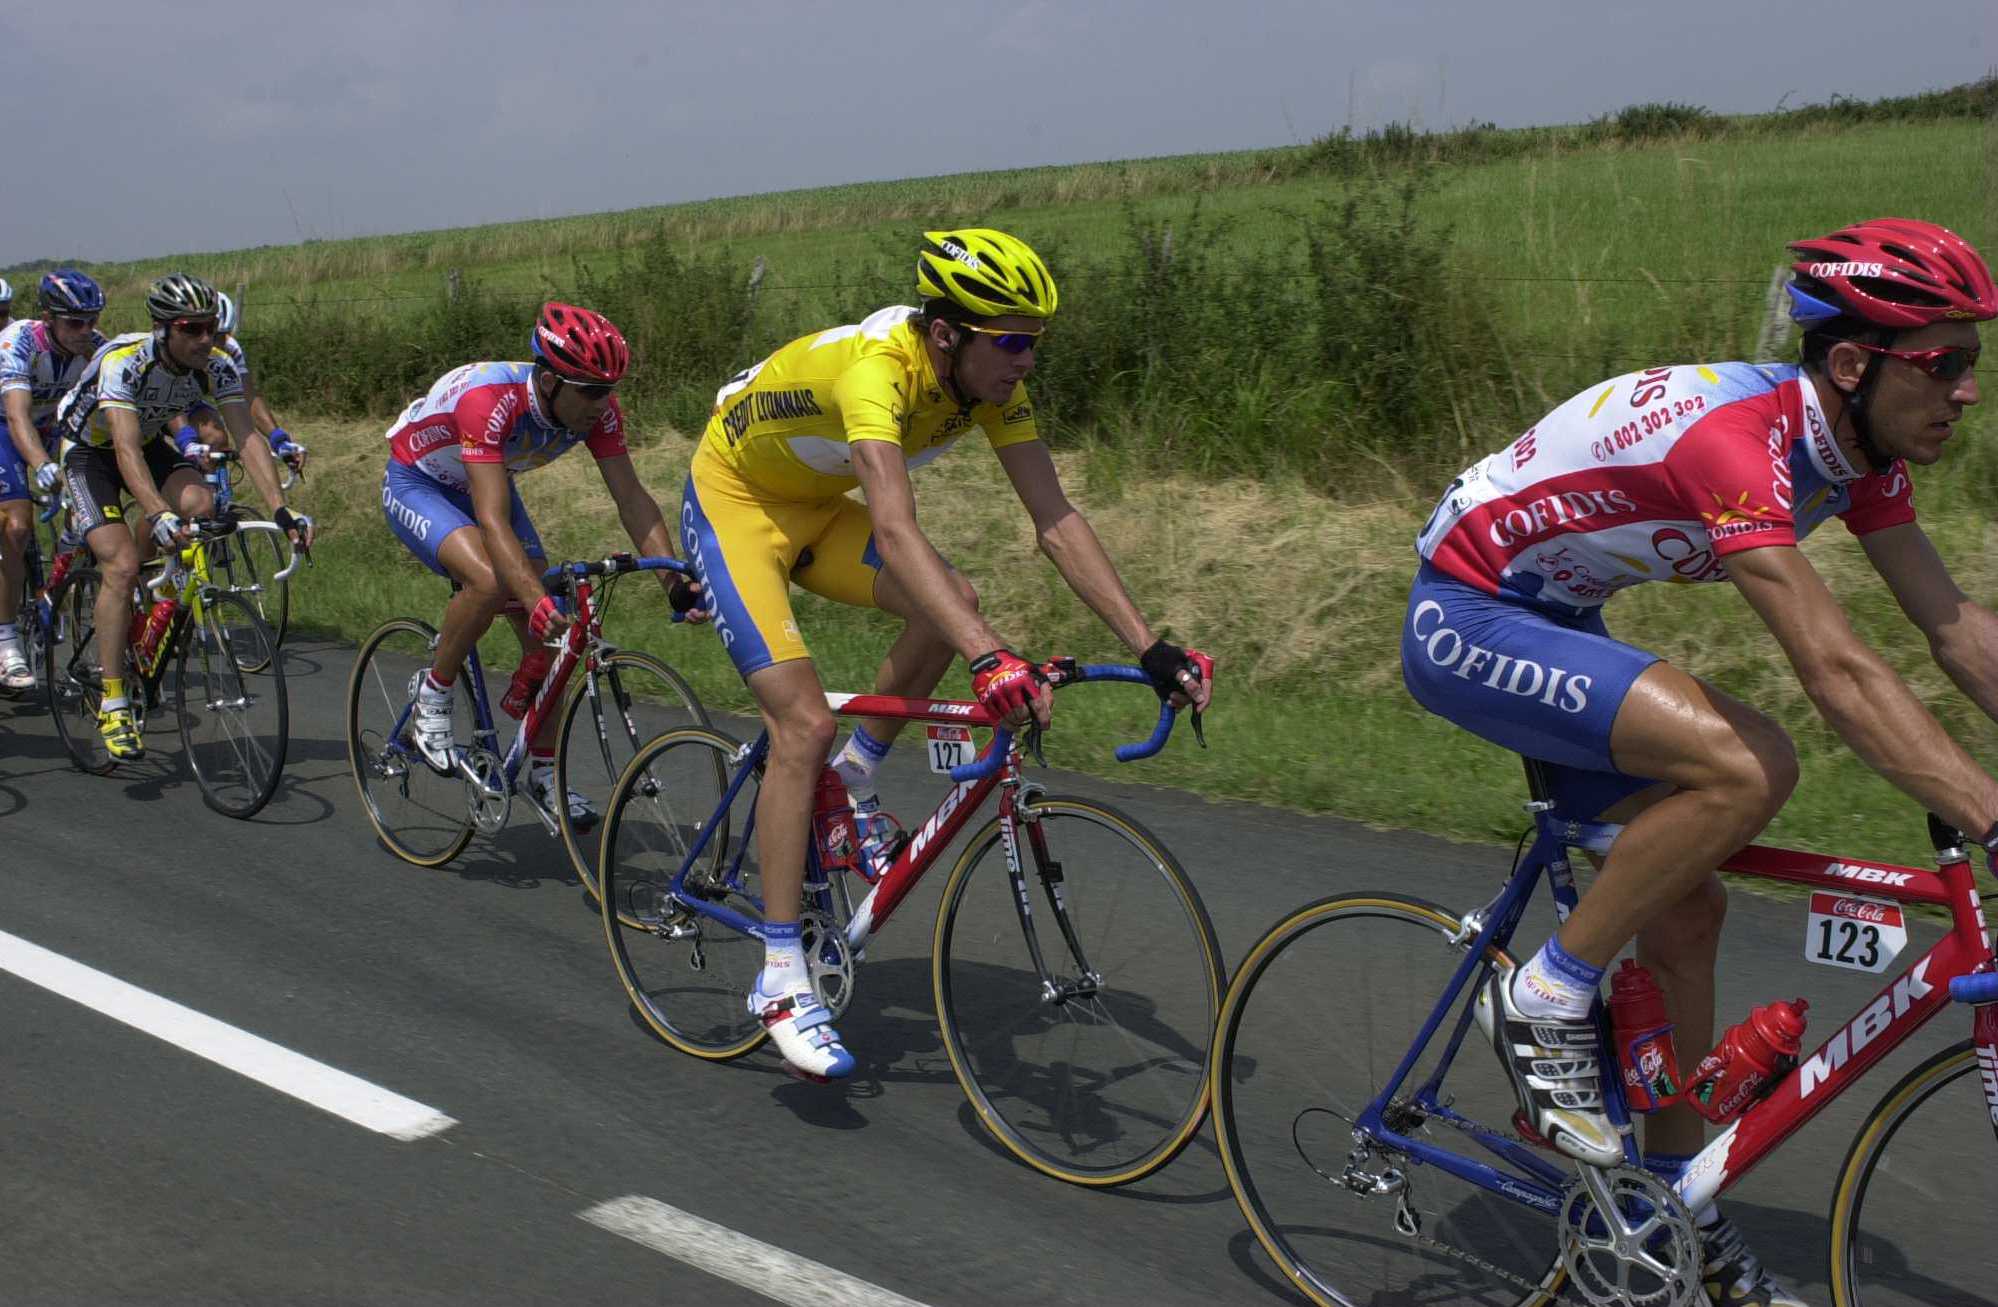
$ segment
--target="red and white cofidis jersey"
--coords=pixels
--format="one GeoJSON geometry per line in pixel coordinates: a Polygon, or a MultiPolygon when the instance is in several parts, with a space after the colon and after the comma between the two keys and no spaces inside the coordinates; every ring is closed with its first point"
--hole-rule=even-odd
{"type": "Polygon", "coordinates": [[[461,366],[437,380],[426,395],[411,404],[387,435],[393,459],[454,490],[469,489],[466,462],[502,463],[511,474],[540,467],[581,442],[599,460],[626,455],[622,413],[614,396],[592,430],[584,434],[569,432],[544,413],[531,385],[533,365],[527,362],[481,362],[461,366]]]}
{"type": "Polygon", "coordinates": [[[1512,444],[1472,466],[1451,485],[1417,539],[1418,553],[1444,574],[1497,595],[1512,594],[1562,610],[1592,610],[1618,590],[1647,581],[1698,582],[1726,580],[1725,556],[1751,548],[1793,545],[1830,516],[1839,516],[1856,536],[1915,520],[1910,482],[1902,461],[1874,474],[1853,465],[1837,445],[1809,380],[1797,365],[1718,363],[1659,367],[1611,379],[1566,401],[1512,444]]]}
{"type": "Polygon", "coordinates": [[[72,356],[61,351],[51,330],[40,318],[17,319],[0,332],[0,395],[16,390],[29,391],[31,423],[46,438],[52,429],[54,412],[58,400],[79,378],[98,349],[106,343],[106,337],[92,330],[89,349],[72,356]]]}

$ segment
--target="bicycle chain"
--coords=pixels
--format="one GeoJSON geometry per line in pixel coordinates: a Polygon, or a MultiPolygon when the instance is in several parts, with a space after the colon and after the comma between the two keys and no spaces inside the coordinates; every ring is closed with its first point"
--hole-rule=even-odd
{"type": "MultiPolygon", "coordinates": [[[[1587,1299],[1570,1296],[1565,1287],[1560,1292],[1552,1294],[1543,1286],[1495,1265],[1476,1255],[1418,1231],[1413,1235],[1403,1235],[1419,1244],[1461,1261],[1531,1295],[1537,1295],[1546,1301],[1573,1304],[1577,1307],[1589,1307],[1587,1299]]],[[[1541,1147],[1515,1132],[1495,1130],[1468,1119],[1424,1114],[1424,1122],[1434,1122],[1468,1134],[1482,1134],[1507,1140],[1531,1148],[1541,1147]]],[[[1561,1254],[1557,1234],[1557,1243],[1549,1263],[1560,1262],[1561,1254]]]]}

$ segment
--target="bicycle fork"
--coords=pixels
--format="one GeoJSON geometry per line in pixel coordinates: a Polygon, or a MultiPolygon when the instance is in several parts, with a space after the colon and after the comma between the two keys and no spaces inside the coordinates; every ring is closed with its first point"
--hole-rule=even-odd
{"type": "Polygon", "coordinates": [[[1103,975],[1091,966],[1067,910],[1064,868],[1049,850],[1041,820],[1029,807],[1037,791],[1024,790],[1002,806],[1000,826],[1009,880],[1027,948],[1041,982],[1042,1003],[1062,1007],[1070,1001],[1095,997],[1103,987],[1103,975]],[[1021,855],[1021,827],[1051,914],[1065,942],[1076,973],[1073,979],[1057,979],[1050,969],[1035,926],[1033,901],[1021,855]]]}

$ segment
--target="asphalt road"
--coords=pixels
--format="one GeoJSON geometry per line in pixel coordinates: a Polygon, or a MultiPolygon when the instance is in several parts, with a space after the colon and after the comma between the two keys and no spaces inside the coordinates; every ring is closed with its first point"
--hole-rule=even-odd
{"type": "MultiPolygon", "coordinates": [[[[524,816],[441,872],[403,865],[377,845],[349,780],[340,716],[351,647],[302,639],[289,649],[293,735],[284,786],[256,821],[230,822],[203,807],[170,732],[154,735],[148,760],[103,779],[71,771],[38,704],[0,704],[0,1303],[770,1302],[800,1272],[812,1302],[1253,1304],[1288,1301],[1230,1199],[1209,1130],[1159,1176],[1113,1193],[1074,1189],[1031,1172],[987,1139],[952,1077],[931,1012],[927,950],[941,874],[932,876],[872,946],[843,1033],[862,1061],[852,1082],[823,1088],[791,1081],[767,1050],[726,1066],[694,1062],[653,1039],[632,1017],[561,847],[524,816]],[[402,1116],[403,1139],[269,1087],[232,1066],[279,1078],[298,1054],[329,1099],[402,1116]],[[92,993],[108,1008],[132,997],[106,977],[160,999],[143,1030],[65,994],[92,993]],[[218,1022],[256,1039],[227,1066],[182,1045],[214,1046],[218,1022]],[[73,977],[62,994],[22,977],[36,969],[73,977]],[[697,1270],[682,1236],[716,1260],[697,1270]]],[[[1336,890],[1389,887],[1464,907],[1490,894],[1510,852],[1051,771],[1048,788],[1115,801],[1159,835],[1197,879],[1231,964],[1283,909],[1336,890]]],[[[1862,1111],[1914,1060],[1960,1037],[1969,1023],[1952,1013],[1804,1131],[1734,1193],[1730,1207],[1768,1262],[1821,1299],[1830,1182],[1862,1111]]],[[[1729,927],[1723,1013],[1802,992],[1827,1019],[1854,1010],[1877,982],[1802,963],[1803,907],[1737,892],[1729,927]]],[[[937,792],[914,749],[890,760],[889,805],[919,812],[937,792]]],[[[1938,1241],[1923,1271],[1948,1284],[1955,1242],[1938,1241]]],[[[1990,1132],[1966,1133],[1998,1195],[1990,1132]]],[[[1224,710],[1211,723],[1215,748],[1254,748],[1229,734],[1224,710]]],[[[1989,1231],[1990,1205],[1962,1218],[1989,1231]]]]}

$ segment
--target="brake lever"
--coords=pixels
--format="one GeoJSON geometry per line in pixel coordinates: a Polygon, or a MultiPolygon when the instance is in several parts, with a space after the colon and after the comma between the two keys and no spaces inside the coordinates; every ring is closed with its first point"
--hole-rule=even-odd
{"type": "Polygon", "coordinates": [[[1191,713],[1190,720],[1197,743],[1203,750],[1208,747],[1205,739],[1203,723],[1204,714],[1201,710],[1195,709],[1191,713]]]}
{"type": "Polygon", "coordinates": [[[1048,764],[1042,751],[1041,743],[1043,728],[1037,723],[1033,723],[1019,736],[1022,746],[1030,755],[1038,766],[1046,768],[1048,764]]]}

